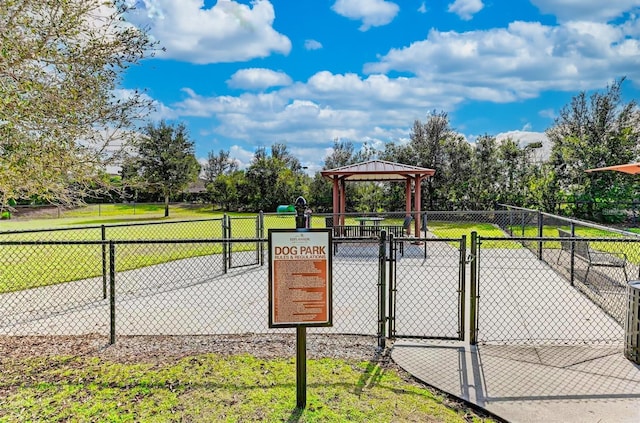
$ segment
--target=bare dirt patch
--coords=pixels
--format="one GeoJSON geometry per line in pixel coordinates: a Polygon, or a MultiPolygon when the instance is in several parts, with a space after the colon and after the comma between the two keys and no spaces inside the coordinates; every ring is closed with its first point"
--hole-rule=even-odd
{"type": "MultiPolygon", "coordinates": [[[[0,357],[19,358],[68,355],[73,356],[94,356],[120,362],[162,362],[192,355],[212,353],[223,355],[250,354],[263,359],[295,357],[296,339],[294,334],[248,334],[242,335],[172,336],[119,336],[115,344],[109,346],[107,338],[99,336],[30,336],[20,337],[8,336],[0,337],[0,357]]],[[[307,358],[322,358],[327,357],[351,360],[369,360],[378,355],[376,351],[376,339],[372,337],[349,335],[327,335],[307,334],[307,358]]]]}

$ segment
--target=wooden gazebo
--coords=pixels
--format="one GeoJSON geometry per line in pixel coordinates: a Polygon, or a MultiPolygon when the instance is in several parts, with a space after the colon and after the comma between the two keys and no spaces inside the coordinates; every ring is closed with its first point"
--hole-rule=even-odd
{"type": "Polygon", "coordinates": [[[338,168],[321,171],[321,175],[333,181],[333,211],[336,224],[344,225],[344,219],[346,211],[346,195],[345,184],[349,181],[378,181],[405,182],[406,210],[406,215],[411,215],[415,212],[414,220],[415,234],[419,234],[420,224],[421,198],[421,181],[435,174],[436,170],[380,160],[372,160],[338,168]],[[412,183],[415,188],[412,202],[412,183]]]}

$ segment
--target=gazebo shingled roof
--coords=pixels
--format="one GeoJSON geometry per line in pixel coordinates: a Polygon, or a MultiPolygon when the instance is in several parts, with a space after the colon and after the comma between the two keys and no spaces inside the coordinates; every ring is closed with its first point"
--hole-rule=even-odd
{"type": "Polygon", "coordinates": [[[321,171],[322,176],[330,178],[336,177],[342,177],[346,180],[351,181],[403,181],[410,177],[414,177],[418,175],[427,176],[432,176],[436,170],[414,166],[380,160],[372,160],[329,170],[321,171]]]}
{"type": "Polygon", "coordinates": [[[372,160],[328,170],[321,171],[322,176],[333,180],[333,204],[334,222],[340,221],[344,225],[344,216],[346,211],[345,186],[346,181],[405,181],[406,209],[406,214],[410,215],[412,210],[411,193],[412,181],[416,188],[414,193],[415,233],[419,232],[420,225],[421,193],[420,187],[422,179],[435,175],[435,170],[431,169],[380,160],[372,160]]]}

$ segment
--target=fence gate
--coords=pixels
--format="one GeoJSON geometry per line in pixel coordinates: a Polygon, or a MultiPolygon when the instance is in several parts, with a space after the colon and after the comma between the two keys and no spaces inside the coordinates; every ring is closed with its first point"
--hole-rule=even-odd
{"type": "Polygon", "coordinates": [[[389,337],[464,340],[464,334],[466,237],[445,239],[411,238],[401,238],[395,239],[391,236],[389,242],[388,267],[388,285],[389,289],[388,316],[389,337]]]}
{"type": "Polygon", "coordinates": [[[264,243],[255,240],[260,238],[264,238],[264,231],[262,213],[254,217],[232,217],[225,215],[222,223],[223,237],[226,241],[223,245],[223,252],[226,268],[235,268],[263,264],[264,250],[264,243]]]}

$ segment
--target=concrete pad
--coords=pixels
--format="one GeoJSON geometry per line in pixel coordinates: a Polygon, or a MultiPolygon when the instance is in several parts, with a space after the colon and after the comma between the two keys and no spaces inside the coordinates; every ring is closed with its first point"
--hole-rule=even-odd
{"type": "Polygon", "coordinates": [[[640,366],[625,359],[619,347],[560,346],[513,346],[483,345],[476,347],[463,342],[423,341],[403,341],[395,342],[391,353],[392,359],[404,369],[422,381],[434,387],[485,409],[511,422],[617,422],[636,422],[640,420],[640,366]]]}

